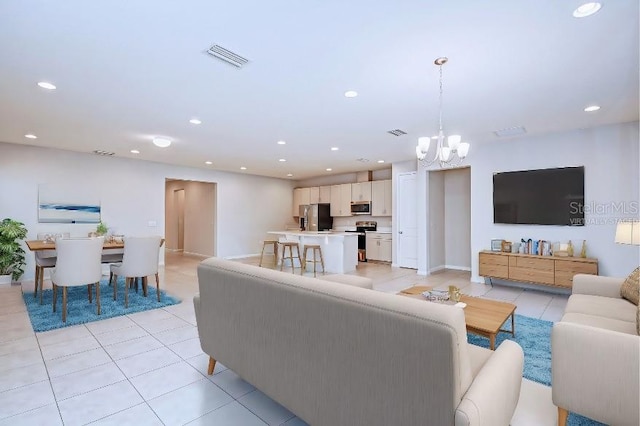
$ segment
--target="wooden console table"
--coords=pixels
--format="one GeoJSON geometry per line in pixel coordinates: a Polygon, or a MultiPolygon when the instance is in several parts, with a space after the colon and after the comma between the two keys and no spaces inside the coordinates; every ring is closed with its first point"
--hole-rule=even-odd
{"type": "Polygon", "coordinates": [[[571,289],[574,275],[579,274],[598,274],[598,260],[594,258],[566,257],[543,256],[513,253],[487,251],[479,252],[479,275],[485,277],[546,285],[571,289]]]}

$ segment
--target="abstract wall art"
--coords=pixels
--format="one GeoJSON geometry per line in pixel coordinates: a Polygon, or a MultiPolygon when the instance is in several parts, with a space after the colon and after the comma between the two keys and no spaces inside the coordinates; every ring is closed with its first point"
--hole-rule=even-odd
{"type": "Polygon", "coordinates": [[[101,209],[99,196],[96,194],[92,194],[90,190],[68,185],[42,184],[38,186],[38,223],[99,223],[101,220],[101,209]]]}

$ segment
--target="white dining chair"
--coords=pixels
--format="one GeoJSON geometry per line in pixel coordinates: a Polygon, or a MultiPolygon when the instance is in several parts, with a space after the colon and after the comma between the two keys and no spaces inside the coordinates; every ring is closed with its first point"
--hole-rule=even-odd
{"type": "MultiPolygon", "coordinates": [[[[56,267],[56,250],[43,250],[41,251],[35,251],[35,257],[36,267],[35,272],[34,299],[40,292],[40,304],[43,304],[43,295],[44,269],[56,267]]],[[[37,240],[45,240],[53,235],[63,238],[70,238],[70,233],[59,233],[55,234],[49,233],[37,233],[37,240]]]]}
{"type": "Polygon", "coordinates": [[[63,287],[62,320],[66,323],[67,303],[67,287],[87,285],[88,289],[89,303],[92,303],[92,286],[96,286],[96,295],[97,315],[101,314],[100,299],[100,280],[102,276],[101,258],[104,241],[103,237],[95,238],[81,238],[57,239],[55,244],[57,255],[56,266],[52,271],[51,278],[53,285],[53,311],[56,312],[57,296],[57,287],[63,287]]]}
{"type": "Polygon", "coordinates": [[[111,265],[110,269],[113,276],[113,299],[117,300],[117,277],[121,276],[125,277],[125,307],[128,307],[128,290],[131,283],[138,277],[142,277],[143,295],[147,297],[147,276],[155,275],[157,290],[157,298],[160,302],[160,287],[158,271],[158,263],[159,253],[162,237],[151,236],[153,237],[124,237],[124,251],[122,263],[111,265]]]}

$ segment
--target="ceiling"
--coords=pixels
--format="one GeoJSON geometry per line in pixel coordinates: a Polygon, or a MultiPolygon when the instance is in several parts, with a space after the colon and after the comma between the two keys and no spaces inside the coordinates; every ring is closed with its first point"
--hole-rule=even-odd
{"type": "Polygon", "coordinates": [[[103,150],[114,152],[116,156],[268,176],[295,179],[388,167],[393,162],[414,159],[417,137],[436,134],[438,111],[438,69],[432,62],[441,55],[450,57],[444,68],[444,125],[446,133],[458,133],[471,143],[470,157],[486,143],[499,140],[492,131],[513,126],[524,126],[530,135],[639,120],[639,8],[637,0],[605,0],[601,12],[581,20],[571,16],[580,0],[494,0],[482,3],[476,0],[361,0],[181,1],[67,0],[63,2],[20,0],[0,1],[0,141],[88,152],[103,150]],[[216,43],[250,60],[241,70],[204,53],[216,43]],[[156,148],[150,140],[161,135],[174,141],[168,149],[156,148]],[[35,84],[40,81],[52,82],[58,90],[46,91],[35,84]],[[602,107],[598,112],[586,113],[583,109],[593,103],[602,107]],[[385,132],[400,128],[409,134],[397,137],[385,132]],[[345,98],[346,90],[357,90],[359,97],[345,98]],[[188,123],[194,117],[203,121],[199,126],[188,123]],[[27,133],[38,135],[38,139],[25,139],[27,133]]]}

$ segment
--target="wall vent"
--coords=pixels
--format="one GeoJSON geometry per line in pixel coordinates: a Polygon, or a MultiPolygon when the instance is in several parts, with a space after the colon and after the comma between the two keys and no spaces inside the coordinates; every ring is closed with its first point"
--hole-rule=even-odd
{"type": "Polygon", "coordinates": [[[367,163],[371,160],[364,158],[359,158],[355,160],[362,163],[367,163]]]}
{"type": "Polygon", "coordinates": [[[241,56],[218,45],[212,45],[206,52],[211,55],[225,62],[238,68],[240,68],[247,64],[249,60],[241,56]]]}
{"type": "Polygon", "coordinates": [[[97,155],[106,156],[113,156],[116,154],[113,152],[111,152],[103,150],[94,150],[93,153],[97,155]]]}
{"type": "Polygon", "coordinates": [[[512,126],[514,127],[509,127],[494,131],[494,134],[498,137],[508,137],[521,135],[526,134],[526,129],[522,126],[512,126]]]}
{"type": "Polygon", "coordinates": [[[408,134],[404,131],[400,129],[394,129],[386,132],[388,133],[395,136],[400,136],[408,134]]]}

